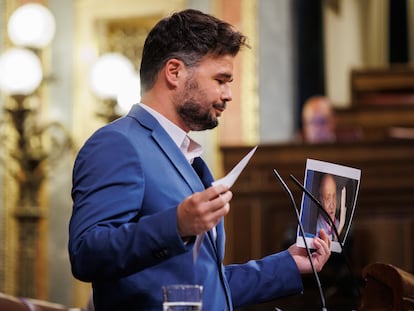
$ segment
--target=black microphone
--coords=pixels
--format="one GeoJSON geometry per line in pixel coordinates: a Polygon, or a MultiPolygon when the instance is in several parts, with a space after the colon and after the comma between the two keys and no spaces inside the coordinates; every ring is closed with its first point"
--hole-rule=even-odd
{"type": "Polygon", "coordinates": [[[296,202],[289,188],[277,171],[276,169],[273,169],[274,174],[282,186],[283,188],[287,193],[294,209],[301,234],[302,234],[303,239],[307,254],[309,259],[313,274],[315,278],[318,288],[322,307],[321,311],[327,311],[325,300],[325,299],[320,281],[318,274],[313,264],[311,252],[307,244],[304,229],[301,222],[299,213],[298,211],[296,202]]]}
{"type": "Polygon", "coordinates": [[[290,173],[290,177],[299,188],[314,202],[317,207],[322,213],[323,216],[334,230],[335,235],[340,246],[341,253],[345,261],[346,265],[348,269],[355,287],[357,291],[358,297],[360,300],[361,296],[360,290],[352,269],[349,259],[343,250],[343,246],[340,240],[338,231],[333,221],[329,215],[325,210],[322,205],[309,190],[305,188],[303,184],[296,178],[291,174],[290,173]]]}

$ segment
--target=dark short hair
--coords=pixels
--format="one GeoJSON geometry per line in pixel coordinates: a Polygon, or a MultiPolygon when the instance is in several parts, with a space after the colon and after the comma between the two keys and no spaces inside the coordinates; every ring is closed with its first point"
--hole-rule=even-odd
{"type": "Polygon", "coordinates": [[[235,30],[232,25],[213,16],[193,9],[188,9],[173,14],[159,21],[149,33],[145,41],[140,68],[141,88],[144,92],[151,88],[155,82],[158,73],[168,60],[174,58],[178,59],[184,62],[187,67],[196,66],[202,58],[208,54],[215,56],[223,56],[228,55],[235,56],[243,46],[247,46],[247,38],[241,33],[235,30]]]}

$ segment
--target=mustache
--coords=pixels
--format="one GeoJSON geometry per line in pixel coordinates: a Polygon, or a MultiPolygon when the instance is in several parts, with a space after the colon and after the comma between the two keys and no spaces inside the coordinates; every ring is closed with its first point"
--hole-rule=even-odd
{"type": "Polygon", "coordinates": [[[228,102],[223,102],[221,103],[213,104],[213,107],[216,109],[226,109],[227,103],[228,102]]]}

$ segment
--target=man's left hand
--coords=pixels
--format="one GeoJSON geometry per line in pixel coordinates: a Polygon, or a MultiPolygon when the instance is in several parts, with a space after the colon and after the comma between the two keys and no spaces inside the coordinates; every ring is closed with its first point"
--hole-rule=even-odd
{"type": "MultiPolygon", "coordinates": [[[[312,261],[316,271],[320,272],[325,264],[329,258],[331,253],[330,248],[331,242],[328,236],[322,228],[319,233],[319,237],[315,237],[313,240],[313,246],[315,249],[312,253],[312,261]]],[[[305,248],[299,247],[295,244],[294,244],[288,248],[289,253],[291,254],[297,265],[300,273],[312,273],[312,268],[305,248]]]]}

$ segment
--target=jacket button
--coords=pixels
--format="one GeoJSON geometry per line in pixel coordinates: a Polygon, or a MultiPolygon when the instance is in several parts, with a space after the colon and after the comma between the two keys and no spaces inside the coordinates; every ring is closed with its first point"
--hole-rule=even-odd
{"type": "Polygon", "coordinates": [[[161,250],[155,251],[153,252],[153,256],[158,259],[160,259],[168,256],[169,253],[167,249],[163,249],[161,250]]]}

